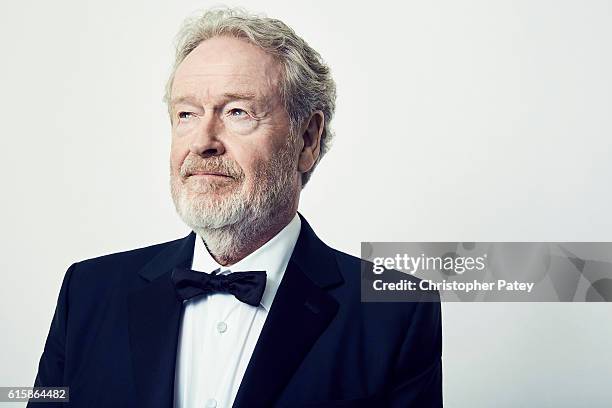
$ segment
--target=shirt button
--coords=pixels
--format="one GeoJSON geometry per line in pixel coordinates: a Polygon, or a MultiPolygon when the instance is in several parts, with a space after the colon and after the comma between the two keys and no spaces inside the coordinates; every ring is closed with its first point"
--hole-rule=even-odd
{"type": "Polygon", "coordinates": [[[208,408],[215,408],[217,405],[217,401],[215,399],[211,398],[207,400],[206,403],[205,407],[208,408]]]}
{"type": "Polygon", "coordinates": [[[224,322],[219,322],[217,325],[217,329],[219,333],[224,333],[227,329],[227,324],[224,322]]]}

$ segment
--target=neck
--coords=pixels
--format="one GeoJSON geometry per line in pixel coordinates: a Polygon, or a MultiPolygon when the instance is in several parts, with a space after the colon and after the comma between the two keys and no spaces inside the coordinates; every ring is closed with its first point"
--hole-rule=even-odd
{"type": "Polygon", "coordinates": [[[297,211],[297,207],[273,213],[268,217],[262,217],[250,220],[246,220],[220,228],[195,230],[202,237],[209,252],[218,264],[225,266],[233,265],[258,249],[275,236],[290,223],[297,211]]]}

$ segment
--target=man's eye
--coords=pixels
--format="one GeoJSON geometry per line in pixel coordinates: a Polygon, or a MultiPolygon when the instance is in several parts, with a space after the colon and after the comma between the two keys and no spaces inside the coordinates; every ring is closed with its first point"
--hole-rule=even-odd
{"type": "Polygon", "coordinates": [[[228,115],[234,117],[239,117],[246,116],[248,115],[246,111],[242,109],[238,108],[234,108],[229,110],[228,115]]]}
{"type": "Polygon", "coordinates": [[[193,113],[189,112],[179,112],[178,114],[178,118],[181,119],[185,119],[189,117],[191,115],[193,115],[193,113]]]}

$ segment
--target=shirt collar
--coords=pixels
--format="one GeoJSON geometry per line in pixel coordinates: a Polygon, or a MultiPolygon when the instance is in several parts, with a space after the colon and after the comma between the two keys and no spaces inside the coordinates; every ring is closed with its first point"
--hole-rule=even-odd
{"type": "Polygon", "coordinates": [[[221,267],[221,273],[265,270],[267,277],[265,290],[261,302],[262,307],[269,311],[280,282],[283,276],[300,233],[301,221],[297,213],[292,220],[278,233],[262,246],[235,264],[227,267],[218,264],[208,251],[201,237],[197,235],[194,247],[194,253],[192,265],[193,270],[209,273],[221,267]]]}

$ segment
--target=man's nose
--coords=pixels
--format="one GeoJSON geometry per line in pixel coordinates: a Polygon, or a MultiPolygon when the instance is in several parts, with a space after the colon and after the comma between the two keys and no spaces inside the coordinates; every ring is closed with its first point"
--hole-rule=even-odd
{"type": "Polygon", "coordinates": [[[191,140],[190,147],[190,151],[193,153],[203,157],[210,157],[220,155],[222,155],[225,151],[223,143],[218,138],[222,125],[214,116],[207,113],[200,120],[200,126],[194,130],[194,134],[191,140]]]}

